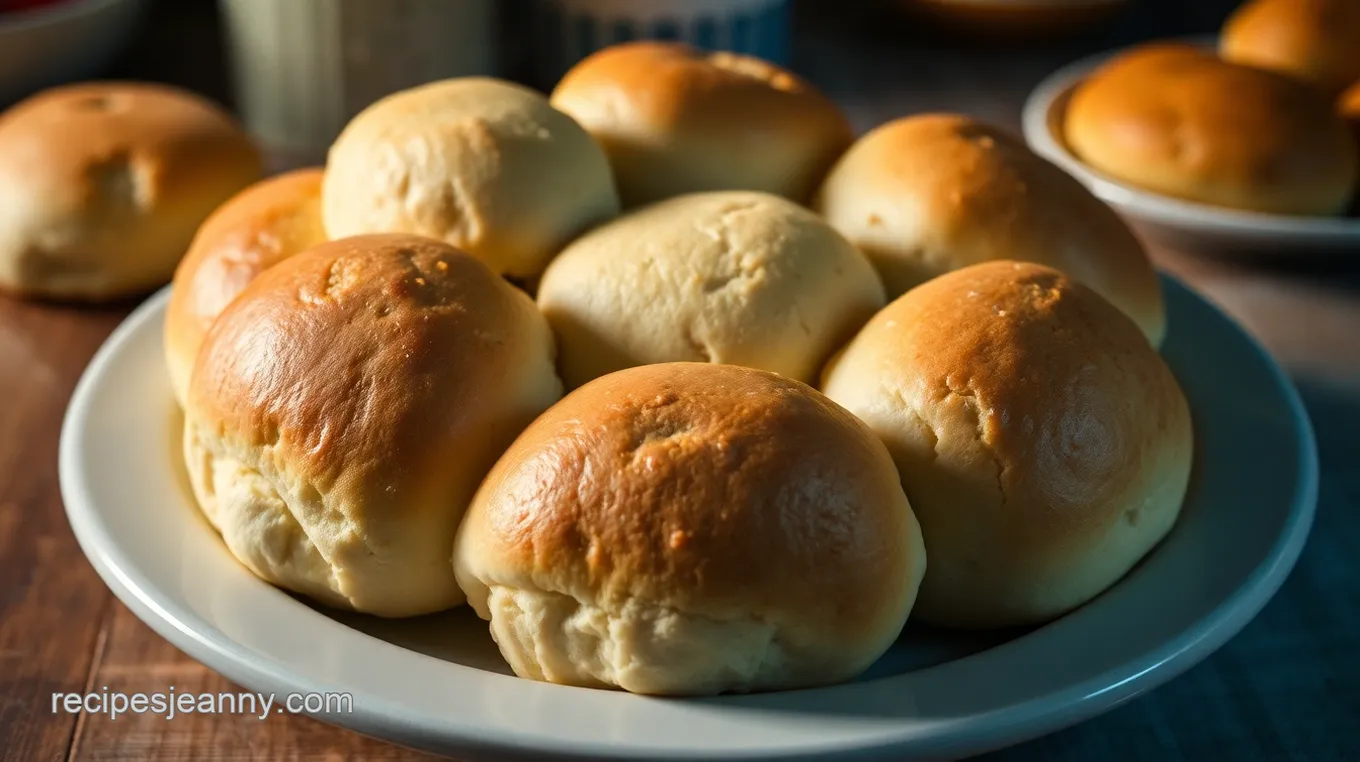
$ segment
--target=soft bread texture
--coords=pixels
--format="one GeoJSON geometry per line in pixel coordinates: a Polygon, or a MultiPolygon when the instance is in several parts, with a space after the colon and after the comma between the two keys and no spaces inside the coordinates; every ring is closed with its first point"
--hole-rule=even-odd
{"type": "Polygon", "coordinates": [[[1226,60],[1278,71],[1310,83],[1333,96],[1360,78],[1360,4],[1353,0],[1253,0],[1240,6],[1226,22],[1220,36],[1220,53],[1226,60]]]}
{"type": "Polygon", "coordinates": [[[853,140],[852,127],[833,102],[797,76],[761,59],[727,52],[706,52],[678,43],[638,42],[609,47],[586,58],[565,75],[552,94],[552,104],[574,117],[606,148],[625,206],[632,207],[687,193],[723,190],[765,191],[805,203],[829,166],[853,140]]]}
{"type": "Polygon", "coordinates": [[[813,381],[825,360],[885,303],[882,287],[868,260],[814,213],[772,194],[730,191],[683,196],[636,210],[574,241],[550,266],[539,285],[538,302],[558,336],[559,368],[569,389],[610,372],[642,364],[676,361],[727,363],[770,370],[801,381],[813,381]]]}
{"type": "Polygon", "coordinates": [[[1065,140],[1074,153],[1096,170],[1148,190],[1192,201],[1259,212],[1301,215],[1331,215],[1346,209],[1356,182],[1356,146],[1329,98],[1305,84],[1279,73],[1221,61],[1209,51],[1181,44],[1157,43],[1123,54],[1096,71],[1073,92],[1064,119],[1065,140]]]}
{"type": "Polygon", "coordinates": [[[1032,624],[1054,618],[1088,601],[1120,579],[1171,530],[1187,488],[1193,451],[1191,418],[1187,402],[1170,370],[1129,319],[1092,291],[1053,269],[1027,263],[991,262],[955,271],[914,289],[879,313],[828,367],[822,386],[827,395],[866,422],[887,443],[921,527],[931,559],[912,618],[940,625],[977,629],[1032,624]]]}
{"type": "Polygon", "coordinates": [[[890,300],[937,275],[980,262],[1004,259],[1040,263],[1060,269],[1099,292],[1134,319],[1153,343],[1161,342],[1166,322],[1160,285],[1149,258],[1127,224],[1073,178],[1040,157],[1004,131],[956,114],[929,114],[900,119],[877,128],[858,141],[827,176],[814,206],[871,260],[882,277],[890,300]]]}
{"type": "Polygon", "coordinates": [[[283,260],[326,240],[320,213],[321,169],[301,169],[256,183],[230,199],[203,224],[175,272],[165,323],[165,352],[173,390],[180,404],[184,401],[193,364],[204,335],[221,311],[260,273],[283,260]]]}
{"type": "Polygon", "coordinates": [[[522,677],[581,686],[617,687],[637,693],[681,695],[803,687],[848,680],[863,671],[893,643],[907,619],[926,564],[921,535],[887,451],[863,424],[811,388],[771,373],[732,366],[675,362],[612,373],[576,391],[532,424],[497,463],[476,496],[457,537],[454,563],[457,579],[515,672],[522,677]]]}
{"type": "Polygon", "coordinates": [[[551,332],[528,298],[469,255],[431,239],[392,234],[349,238],[324,243],[264,271],[225,309],[206,335],[192,375],[185,412],[184,454],[195,497],[234,555],[262,579],[335,607],[391,617],[419,615],[451,607],[464,600],[448,563],[458,522],[480,481],[502,451],[531,420],[561,396],[561,385],[553,372],[551,332]]]}
{"type": "Polygon", "coordinates": [[[536,277],[556,253],[580,232],[619,213],[619,203],[607,158],[598,144],[571,118],[551,107],[546,97],[520,85],[488,78],[470,77],[437,82],[391,95],[368,107],[348,124],[329,151],[323,197],[325,230],[334,238],[369,233],[406,232],[441,239],[478,257],[498,274],[525,279],[536,277]]]}
{"type": "Polygon", "coordinates": [[[30,297],[75,301],[108,301],[138,294],[168,282],[200,223],[223,201],[262,176],[262,159],[248,137],[223,110],[196,95],[161,85],[130,83],[92,83],[55,88],[21,102],[0,115],[0,288],[30,297]]]}

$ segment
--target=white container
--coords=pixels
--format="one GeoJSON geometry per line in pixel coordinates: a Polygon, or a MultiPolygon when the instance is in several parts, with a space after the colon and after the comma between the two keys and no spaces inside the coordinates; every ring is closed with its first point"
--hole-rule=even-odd
{"type": "Polygon", "coordinates": [[[29,11],[0,14],[0,109],[43,88],[96,75],[123,49],[134,31],[142,10],[143,0],[70,0],[66,2],[29,11]]]}
{"type": "Polygon", "coordinates": [[[705,49],[734,51],[785,64],[789,56],[789,0],[521,0],[517,21],[524,28],[531,43],[529,54],[535,79],[548,88],[577,61],[595,51],[613,44],[642,39],[678,40],[705,49]]]}
{"type": "Polygon", "coordinates": [[[491,0],[220,0],[236,89],[237,105],[246,123],[267,147],[292,159],[286,164],[317,163],[348,120],[374,101],[386,95],[432,81],[465,75],[494,75],[497,71],[495,5],[491,0]]]}

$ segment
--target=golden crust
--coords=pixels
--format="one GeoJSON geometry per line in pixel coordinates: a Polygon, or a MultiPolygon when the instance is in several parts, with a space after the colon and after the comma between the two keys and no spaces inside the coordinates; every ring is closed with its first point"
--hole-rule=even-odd
{"type": "Polygon", "coordinates": [[[91,83],[55,88],[22,102],[0,115],[0,286],[22,294],[59,299],[100,301],[128,296],[168,282],[199,224],[223,201],[262,175],[262,159],[249,138],[222,109],[193,94],[160,85],[133,83],[91,83]]]}
{"type": "Polygon", "coordinates": [[[431,83],[390,95],[374,103],[350,121],[329,150],[323,192],[323,218],[330,238],[373,233],[410,233],[437,238],[473,254],[501,275],[529,279],[536,277],[558,251],[581,232],[619,213],[619,203],[608,161],[600,146],[570,117],[553,108],[542,94],[513,83],[485,77],[466,77],[431,83]]]}
{"type": "Polygon", "coordinates": [[[638,42],[614,46],[591,55],[568,72],[552,93],[552,104],[574,117],[602,144],[609,155],[625,206],[634,206],[685,193],[720,190],[759,190],[806,202],[827,169],[854,138],[851,126],[835,104],[806,82],[787,71],[763,60],[725,52],[707,53],[679,43],[638,42]]]}
{"type": "Polygon", "coordinates": [[[1099,292],[1133,318],[1155,345],[1163,339],[1165,319],[1160,284],[1146,252],[1125,223],[1077,181],[1037,155],[1004,131],[956,114],[929,114],[900,119],[877,128],[857,142],[829,174],[815,203],[817,209],[872,260],[885,282],[890,300],[919,284],[949,271],[980,262],[1003,259],[1033,262],[1059,268],[1099,292]]]}
{"type": "Polygon", "coordinates": [[[931,560],[914,616],[940,624],[975,627],[1029,624],[1062,614],[1112,585],[1171,529],[1186,488],[1192,454],[1191,422],[1187,402],[1170,370],[1127,317],[1090,290],[1057,271],[1034,264],[991,262],[955,271],[916,288],[878,314],[828,367],[822,386],[828,396],[862,418],[888,444],[922,528],[931,560]]]}
{"type": "Polygon", "coordinates": [[[429,238],[391,234],[340,239],[319,245],[262,273],[231,303],[209,330],[197,359],[186,404],[186,456],[199,501],[240,559],[269,581],[362,611],[393,616],[427,613],[461,601],[448,561],[456,526],[480,479],[514,436],[562,393],[554,372],[550,331],[530,300],[469,255],[429,238]],[[232,516],[252,516],[263,502],[284,506],[287,513],[269,526],[295,521],[329,567],[328,577],[298,572],[297,553],[279,558],[274,530],[255,520],[231,526],[232,516]],[[217,505],[222,494],[239,501],[239,490],[214,475],[214,464],[228,463],[270,489],[268,502],[251,496],[245,505],[217,505]]]}
{"type": "Polygon", "coordinates": [[[230,199],[202,224],[188,251],[177,267],[165,323],[165,341],[168,365],[176,398],[183,401],[191,368],[204,335],[221,311],[259,274],[275,264],[326,240],[320,213],[321,169],[308,167],[255,183],[230,199]]]}
{"type": "Polygon", "coordinates": [[[821,652],[844,649],[841,678],[867,666],[896,636],[911,607],[925,562],[916,525],[887,451],[861,423],[811,388],[768,372],[726,365],[671,363],[633,368],[603,377],[570,394],[527,429],[490,473],[469,511],[458,540],[458,574],[471,603],[484,615],[487,585],[562,593],[586,604],[618,611],[632,600],[714,620],[752,619],[773,624],[787,647],[821,652]]]}
{"type": "Polygon", "coordinates": [[[1278,73],[1222,61],[1208,51],[1185,45],[1158,42],[1120,56],[1097,71],[1074,91],[1066,111],[1064,130],[1067,144],[1080,158],[1099,171],[1156,192],[1209,204],[1270,213],[1327,215],[1338,213],[1346,207],[1356,184],[1356,147],[1329,100],[1308,86],[1278,73]]]}
{"type": "Polygon", "coordinates": [[[1240,6],[1225,23],[1220,38],[1220,53],[1229,61],[1275,70],[1313,84],[1333,96],[1360,78],[1360,4],[1352,0],[1253,0],[1240,6]]]}

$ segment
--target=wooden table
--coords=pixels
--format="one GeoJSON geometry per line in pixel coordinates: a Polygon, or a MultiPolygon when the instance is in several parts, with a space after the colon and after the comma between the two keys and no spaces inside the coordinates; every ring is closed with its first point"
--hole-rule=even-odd
{"type": "MultiPolygon", "coordinates": [[[[67,524],[58,491],[56,460],[59,427],[68,397],[87,360],[132,305],[87,310],[0,300],[0,757],[17,760],[413,760],[427,757],[296,716],[276,715],[263,722],[237,716],[186,715],[171,722],[149,715],[119,717],[53,713],[54,692],[115,691],[230,691],[238,690],[158,637],[115,600],[82,555],[67,524]]],[[[804,16],[822,27],[799,48],[798,67],[842,101],[862,128],[901,114],[932,109],[960,110],[1015,127],[1023,97],[1044,74],[1078,54],[1147,34],[1151,21],[1141,16],[1095,40],[1018,52],[927,40],[915,31],[871,18],[804,16]]],[[[1255,270],[1168,251],[1156,251],[1157,261],[1216,301],[1259,336],[1296,374],[1360,392],[1360,278],[1340,272],[1312,273],[1255,270]]],[[[193,33],[212,35],[211,13],[163,3],[145,37],[158,47],[141,47],[125,65],[127,74],[176,81],[183,68],[166,65],[195,50],[216,50],[211,38],[195,42],[193,33]]],[[[1160,10],[1187,29],[1210,28],[1222,11],[1176,8],[1170,3],[1160,10]]],[[[210,67],[208,78],[189,82],[211,91],[221,85],[220,69],[210,67]]]]}

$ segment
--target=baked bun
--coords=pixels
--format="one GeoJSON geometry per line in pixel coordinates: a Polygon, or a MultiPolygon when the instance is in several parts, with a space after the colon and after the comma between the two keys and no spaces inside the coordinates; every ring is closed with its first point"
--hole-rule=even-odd
{"type": "Polygon", "coordinates": [[[638,42],[609,47],[584,59],[565,75],[552,94],[552,104],[577,119],[606,149],[625,205],[631,207],[686,193],[722,190],[757,190],[806,201],[829,166],[853,139],[852,127],[833,102],[795,75],[761,59],[727,52],[705,52],[680,43],[638,42]]]}
{"type": "Polygon", "coordinates": [[[1126,224],[1074,178],[1040,157],[1004,131],[960,115],[930,114],[900,119],[877,128],[858,141],[829,174],[814,206],[873,262],[884,281],[889,300],[945,272],[981,262],[1002,259],[1034,262],[1058,268],[1096,290],[1132,317],[1155,344],[1163,338],[1165,318],[1160,283],[1144,249],[1126,224]]]}
{"type": "Polygon", "coordinates": [[[561,387],[553,371],[551,332],[528,298],[471,257],[439,241],[390,233],[322,243],[263,272],[223,311],[204,339],[191,379],[185,412],[184,454],[195,497],[234,555],[260,578],[332,606],[389,617],[418,615],[454,606],[463,601],[449,565],[457,525],[479,482],[503,450],[531,420],[560,397],[561,387]]]}
{"type": "Polygon", "coordinates": [[[247,135],[221,109],[196,95],[161,85],[122,82],[73,85],[49,90],[15,105],[0,116],[0,288],[31,297],[77,301],[106,301],[136,295],[168,282],[199,225],[217,206],[262,175],[262,159],[247,135]]]}
{"type": "Polygon", "coordinates": [[[1187,488],[1193,449],[1190,411],[1175,378],[1132,321],[1097,294],[1055,270],[1035,264],[1002,261],[970,266],[921,285],[882,310],[828,367],[822,386],[827,395],[864,420],[888,445],[922,529],[931,560],[913,617],[946,627],[989,628],[1041,623],[1085,603],[1120,579],[1171,530],[1187,488]]]}
{"type": "Polygon", "coordinates": [[[886,449],[863,424],[811,388],[768,372],[731,366],[679,363],[629,369],[598,380],[569,395],[530,426],[497,463],[475,498],[456,539],[454,571],[473,608],[489,625],[502,654],[520,677],[581,686],[618,687],[637,693],[681,695],[804,687],[849,680],[870,666],[896,639],[911,609],[926,563],[920,532],[886,449]]]}
{"type": "Polygon", "coordinates": [[[321,169],[301,169],[256,183],[229,200],[202,225],[176,271],[166,316],[164,341],[168,369],[176,399],[183,403],[195,357],[205,333],[222,310],[259,274],[275,264],[325,240],[320,211],[321,169]]]}
{"type": "Polygon", "coordinates": [[[1159,43],[1127,53],[1104,65],[1072,93],[1063,127],[1067,144],[1077,156],[1098,171],[1158,193],[1214,205],[1268,213],[1329,216],[1346,208],[1356,181],[1356,147],[1329,99],[1310,87],[1281,74],[1222,61],[1207,51],[1181,44],[1159,43]]]}
{"type": "Polygon", "coordinates": [[[812,381],[827,358],[885,303],[882,286],[867,259],[815,214],[783,198],[764,193],[728,191],[683,196],[636,210],[579,238],[552,263],[539,285],[538,302],[558,337],[559,367],[569,389],[612,371],[643,364],[677,361],[726,363],[770,370],[801,381],[812,381]]]}
{"type": "Polygon", "coordinates": [[[1253,0],[1242,5],[1227,19],[1220,36],[1220,53],[1226,60],[1278,71],[1313,84],[1329,95],[1335,95],[1360,77],[1360,4],[1354,0],[1253,0]]]}
{"type": "Polygon", "coordinates": [[[528,279],[539,274],[553,256],[578,233],[618,213],[619,204],[606,156],[596,142],[569,117],[551,107],[545,96],[519,85],[489,78],[470,77],[437,82],[390,95],[365,109],[348,124],[329,151],[323,194],[324,225],[331,238],[369,233],[406,232],[441,239],[476,256],[500,275],[528,279]]]}

